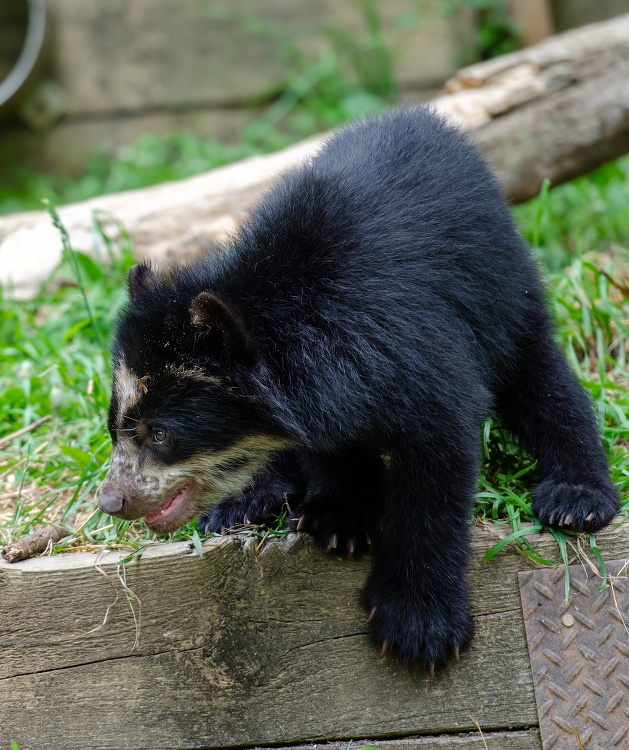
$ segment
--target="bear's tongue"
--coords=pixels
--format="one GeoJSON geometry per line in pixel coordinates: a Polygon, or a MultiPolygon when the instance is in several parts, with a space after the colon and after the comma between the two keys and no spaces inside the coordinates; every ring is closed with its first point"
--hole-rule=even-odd
{"type": "Polygon", "coordinates": [[[180,508],[185,504],[192,492],[194,484],[192,483],[187,485],[166,501],[157,511],[145,516],[143,520],[149,525],[159,520],[164,520],[177,514],[180,508]]]}

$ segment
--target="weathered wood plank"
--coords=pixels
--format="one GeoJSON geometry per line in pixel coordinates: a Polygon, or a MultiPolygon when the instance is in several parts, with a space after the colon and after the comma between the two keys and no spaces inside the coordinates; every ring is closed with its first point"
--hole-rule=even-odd
{"type": "MultiPolygon", "coordinates": [[[[103,556],[97,569],[95,556],[81,554],[0,564],[0,677],[0,726],[7,739],[18,742],[20,748],[113,749],[213,748],[367,736],[375,738],[474,730],[473,715],[484,729],[503,730],[536,725],[536,711],[515,573],[528,564],[517,552],[507,551],[490,564],[482,563],[481,556],[496,539],[476,530],[470,574],[471,599],[478,632],[471,651],[432,680],[416,669],[405,672],[395,660],[380,660],[368,641],[364,614],[356,602],[369,562],[340,560],[317,552],[300,534],[269,542],[257,553],[257,540],[225,539],[211,542],[201,560],[186,544],[158,546],[125,568],[126,586],[142,601],[139,635],[111,553],[103,556]],[[51,731],[53,726],[63,727],[62,735],[51,731]]],[[[599,544],[609,560],[629,556],[629,526],[600,533],[599,544]]],[[[554,542],[547,537],[534,540],[545,555],[553,555],[554,542]]]]}
{"type": "MultiPolygon", "coordinates": [[[[455,735],[451,734],[439,737],[418,737],[387,741],[364,739],[353,740],[352,747],[358,750],[362,747],[376,747],[380,750],[482,750],[486,747],[490,750],[541,750],[541,745],[539,733],[536,729],[511,732],[483,732],[484,742],[479,733],[455,735]]],[[[278,748],[278,750],[348,750],[348,741],[330,743],[301,745],[288,748],[278,748]]]]}

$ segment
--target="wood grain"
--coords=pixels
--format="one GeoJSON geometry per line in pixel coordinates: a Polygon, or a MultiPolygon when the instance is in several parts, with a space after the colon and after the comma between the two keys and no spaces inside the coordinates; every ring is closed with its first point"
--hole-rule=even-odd
{"type": "MultiPolygon", "coordinates": [[[[512,549],[486,564],[481,556],[498,538],[476,529],[469,578],[477,635],[471,650],[431,680],[416,668],[405,672],[395,660],[380,660],[368,640],[364,615],[356,601],[370,563],[344,560],[318,553],[302,534],[271,541],[256,553],[257,540],[226,538],[210,542],[201,560],[185,543],[156,546],[124,568],[125,588],[119,577],[118,552],[101,556],[78,554],[28,560],[12,565],[0,562],[0,739],[18,742],[20,750],[46,748],[120,750],[241,747],[357,737],[387,738],[418,734],[475,731],[473,715],[484,730],[504,731],[535,726],[537,719],[516,576],[528,563],[512,549]],[[50,729],[63,726],[61,735],[50,729]]],[[[629,527],[601,532],[598,545],[609,560],[629,556],[629,527]]],[[[544,555],[554,555],[553,540],[543,536],[534,540],[544,555]]],[[[513,749],[529,749],[530,737],[517,736],[513,749]]]]}
{"type": "MultiPolygon", "coordinates": [[[[473,734],[464,733],[459,735],[450,735],[438,737],[418,737],[387,741],[364,739],[355,740],[352,745],[355,750],[359,750],[363,747],[375,747],[379,750],[486,750],[540,750],[541,746],[538,730],[531,729],[522,731],[510,732],[483,732],[483,737],[477,732],[473,734]]],[[[343,750],[348,750],[348,741],[314,745],[314,744],[291,746],[290,750],[343,750]]],[[[277,750],[289,750],[288,748],[277,750]]]]}

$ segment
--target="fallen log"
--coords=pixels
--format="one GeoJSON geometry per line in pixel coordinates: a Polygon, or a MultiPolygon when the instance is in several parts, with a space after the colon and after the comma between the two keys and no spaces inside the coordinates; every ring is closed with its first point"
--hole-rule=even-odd
{"type": "MultiPolygon", "coordinates": [[[[510,200],[517,203],[535,195],[546,177],[555,185],[573,178],[629,151],[629,14],[558,35],[527,49],[462,69],[446,85],[446,92],[433,103],[439,110],[466,130],[491,162],[510,200]]],[[[282,170],[314,153],[325,137],[317,137],[271,155],[253,158],[185,180],[96,198],[58,209],[75,248],[96,254],[92,223],[93,212],[98,210],[115,217],[131,236],[138,257],[151,257],[160,262],[185,261],[224,238],[245,215],[258,196],[282,170]]],[[[45,211],[20,213],[0,219],[0,283],[11,287],[17,297],[31,296],[61,258],[61,242],[45,211]]]]}
{"type": "Polygon", "coordinates": [[[494,167],[510,200],[516,204],[537,195],[543,181],[548,178],[555,185],[565,182],[629,151],[629,14],[605,22],[590,25],[562,34],[520,51],[462,69],[446,83],[446,95],[438,100],[441,111],[462,121],[474,140],[494,167]]]}

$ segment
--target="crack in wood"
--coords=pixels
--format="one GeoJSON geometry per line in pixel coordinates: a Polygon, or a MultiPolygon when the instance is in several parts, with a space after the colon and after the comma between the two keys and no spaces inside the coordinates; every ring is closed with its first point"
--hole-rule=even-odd
{"type": "Polygon", "coordinates": [[[130,659],[150,658],[172,654],[200,652],[204,649],[200,647],[188,649],[171,649],[163,651],[140,654],[129,654],[121,656],[115,656],[73,664],[62,667],[58,667],[47,669],[38,669],[33,671],[16,673],[0,677],[0,683],[2,683],[16,678],[57,673],[61,673],[76,669],[88,667],[92,665],[99,664],[108,663],[130,659]]]}

